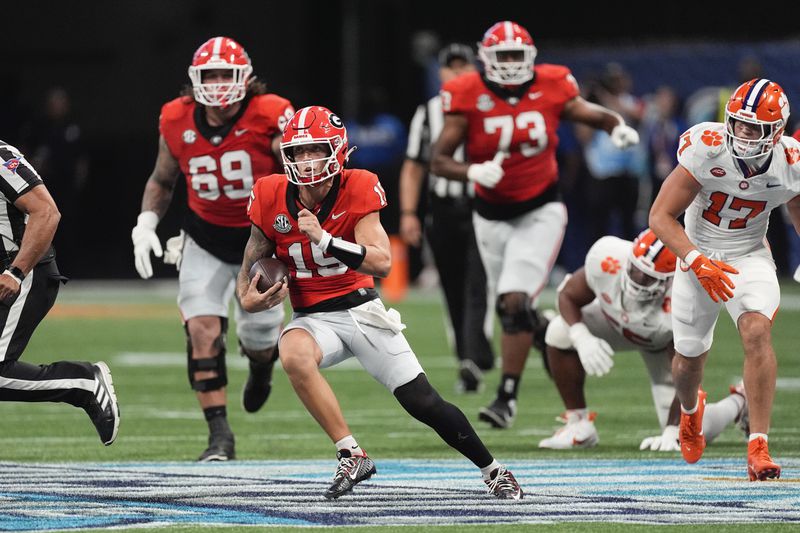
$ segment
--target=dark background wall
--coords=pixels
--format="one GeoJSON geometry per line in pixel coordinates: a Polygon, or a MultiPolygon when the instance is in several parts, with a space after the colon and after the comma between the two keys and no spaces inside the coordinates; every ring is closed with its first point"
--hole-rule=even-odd
{"type": "MultiPolygon", "coordinates": [[[[72,97],[73,116],[82,129],[83,141],[91,164],[87,184],[70,219],[62,223],[77,229],[81,237],[59,252],[71,277],[135,277],[129,234],[139,209],[143,187],[155,161],[158,109],[188,81],[186,69],[197,46],[213,35],[229,35],[243,44],[250,54],[257,74],[272,90],[291,99],[296,107],[321,103],[352,119],[363,113],[368,91],[376,86],[384,96],[385,109],[407,123],[424,94],[424,68],[415,60],[413,42],[421,30],[431,32],[443,43],[456,40],[474,44],[494,21],[513,19],[528,27],[540,51],[538,60],[572,65],[579,77],[612,58],[628,65],[641,89],[672,80],[685,92],[704,85],[735,82],[734,65],[748,50],[768,51],[770,43],[779,42],[779,52],[767,63],[767,76],[791,78],[787,92],[800,95],[800,85],[796,81],[800,55],[781,61],[799,33],[790,16],[770,18],[709,7],[656,5],[660,13],[641,15],[636,8],[612,4],[509,2],[487,4],[411,0],[261,1],[151,1],[24,2],[5,7],[0,40],[2,47],[0,138],[16,145],[20,124],[41,113],[44,94],[53,86],[62,86],[72,97]],[[648,61],[648,53],[671,60],[648,61]]],[[[183,194],[181,190],[159,231],[163,239],[177,231],[183,194]]],[[[159,265],[156,272],[166,276],[170,270],[159,265]]],[[[397,176],[382,176],[383,181],[395,180],[397,176]]]]}

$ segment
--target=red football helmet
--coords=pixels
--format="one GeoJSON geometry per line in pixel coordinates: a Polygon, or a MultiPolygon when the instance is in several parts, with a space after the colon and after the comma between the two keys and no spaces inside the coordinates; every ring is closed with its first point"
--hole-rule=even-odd
{"type": "Polygon", "coordinates": [[[248,55],[242,46],[234,40],[227,37],[214,37],[202,44],[194,54],[192,64],[187,70],[191,81],[195,100],[199,103],[207,106],[224,108],[243,99],[246,94],[248,81],[253,69],[248,55]],[[231,70],[231,80],[221,83],[216,82],[204,83],[203,72],[216,69],[231,70]]]}
{"type": "Polygon", "coordinates": [[[635,239],[626,269],[623,272],[621,279],[623,293],[634,300],[645,301],[650,301],[664,296],[674,275],[677,261],[675,254],[660,241],[652,230],[646,229],[635,239]]]}
{"type": "Polygon", "coordinates": [[[487,30],[482,40],[478,45],[478,55],[484,66],[486,78],[496,83],[507,85],[520,85],[533,78],[533,68],[537,50],[529,33],[525,28],[516,23],[509,21],[503,21],[495,24],[487,30]],[[511,54],[518,56],[509,61],[511,54]]]}
{"type": "Polygon", "coordinates": [[[280,145],[282,157],[288,180],[297,185],[314,185],[341,173],[352,150],[348,150],[348,141],[345,127],[341,119],[327,108],[320,106],[310,106],[298,110],[289,121],[283,131],[282,141],[280,145]],[[295,148],[303,145],[321,145],[328,154],[322,158],[300,161],[295,161],[295,148]]]}
{"type": "Polygon", "coordinates": [[[783,90],[778,84],[767,79],[753,79],[739,86],[730,97],[725,109],[726,121],[726,143],[733,157],[740,159],[749,159],[758,157],[769,153],[779,141],[784,132],[790,112],[788,100],[783,90]],[[736,136],[734,126],[737,121],[745,122],[760,129],[761,134],[758,139],[749,139],[736,136]]]}

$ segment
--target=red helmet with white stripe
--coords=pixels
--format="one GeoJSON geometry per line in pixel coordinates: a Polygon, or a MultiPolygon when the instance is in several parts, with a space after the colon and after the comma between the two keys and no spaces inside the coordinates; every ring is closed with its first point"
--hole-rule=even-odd
{"type": "Polygon", "coordinates": [[[648,301],[663,297],[667,290],[674,275],[677,261],[675,254],[660,241],[652,230],[648,229],[640,233],[634,241],[627,267],[623,272],[621,280],[624,293],[635,300],[648,301]]]}
{"type": "Polygon", "coordinates": [[[496,83],[507,85],[519,85],[533,79],[533,68],[537,50],[529,33],[523,26],[511,21],[503,21],[495,24],[486,31],[482,40],[478,45],[478,55],[484,66],[485,74],[487,79],[496,83]]]}
{"type": "Polygon", "coordinates": [[[241,45],[231,38],[219,36],[209,39],[198,48],[193,57],[192,65],[187,69],[192,85],[195,100],[199,103],[207,106],[224,108],[243,99],[246,94],[248,81],[253,70],[249,56],[241,45]],[[211,70],[230,70],[230,75],[226,79],[208,82],[204,82],[204,73],[211,70]]]}
{"type": "Polygon", "coordinates": [[[779,141],[784,132],[790,112],[788,100],[783,90],[777,83],[761,78],[748,81],[738,87],[731,96],[726,106],[726,142],[732,156],[738,159],[750,159],[768,154],[779,141]],[[734,128],[737,121],[744,122],[761,131],[758,139],[752,139],[736,136],[734,128]]]}
{"type": "Polygon", "coordinates": [[[341,119],[327,108],[320,106],[310,106],[298,110],[286,125],[280,146],[283,162],[288,180],[297,185],[313,185],[333,177],[342,171],[352,150],[348,150],[348,143],[346,129],[341,119]],[[322,158],[299,161],[295,159],[295,148],[317,144],[327,154],[322,158]]]}

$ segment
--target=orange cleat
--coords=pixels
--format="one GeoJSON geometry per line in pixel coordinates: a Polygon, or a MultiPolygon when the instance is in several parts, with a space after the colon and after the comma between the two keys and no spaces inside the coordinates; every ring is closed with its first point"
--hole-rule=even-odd
{"type": "Polygon", "coordinates": [[[772,461],[769,453],[767,441],[760,437],[749,442],[748,447],[748,473],[750,481],[761,481],[780,478],[781,467],[772,461]]]}
{"type": "Polygon", "coordinates": [[[707,394],[702,389],[698,389],[698,406],[696,412],[690,415],[681,412],[679,433],[679,437],[682,456],[687,463],[693,464],[700,460],[705,449],[706,443],[702,425],[703,417],[707,394]]]}

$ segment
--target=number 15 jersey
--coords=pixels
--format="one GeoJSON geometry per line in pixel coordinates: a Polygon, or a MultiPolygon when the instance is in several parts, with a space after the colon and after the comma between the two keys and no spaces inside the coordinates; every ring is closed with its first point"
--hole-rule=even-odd
{"type": "Polygon", "coordinates": [[[446,83],[441,92],[444,113],[460,113],[467,118],[468,126],[466,145],[467,159],[474,164],[493,159],[499,150],[509,154],[502,164],[505,174],[496,187],[491,189],[476,185],[476,196],[492,204],[506,204],[525,201],[537,197],[557,181],[558,173],[555,151],[558,143],[557,131],[565,104],[579,94],[577,83],[566,66],[543,64],[534,66],[534,79],[520,95],[503,98],[489,88],[478,72],[466,73],[446,83]]]}
{"type": "Polygon", "coordinates": [[[681,136],[678,149],[678,161],[702,187],[686,211],[684,219],[688,237],[701,251],[712,258],[727,261],[764,248],[770,212],[800,194],[800,142],[784,135],[773,150],[766,170],[746,178],[740,161],[732,157],[725,143],[725,124],[706,122],[692,127],[681,136]]]}
{"type": "MultiPolygon", "coordinates": [[[[351,269],[334,257],[325,253],[298,229],[297,216],[303,207],[300,203],[298,186],[288,182],[285,174],[275,174],[261,179],[254,185],[248,210],[250,219],[276,247],[275,256],[287,265],[290,273],[289,287],[291,304],[295,311],[311,312],[317,304],[363,289],[374,288],[374,278],[351,269]]],[[[376,175],[365,170],[347,169],[333,179],[333,185],[316,214],[322,228],[332,235],[350,242],[356,242],[355,227],[362,218],[370,213],[378,211],[387,205],[385,193],[376,175]]]]}

